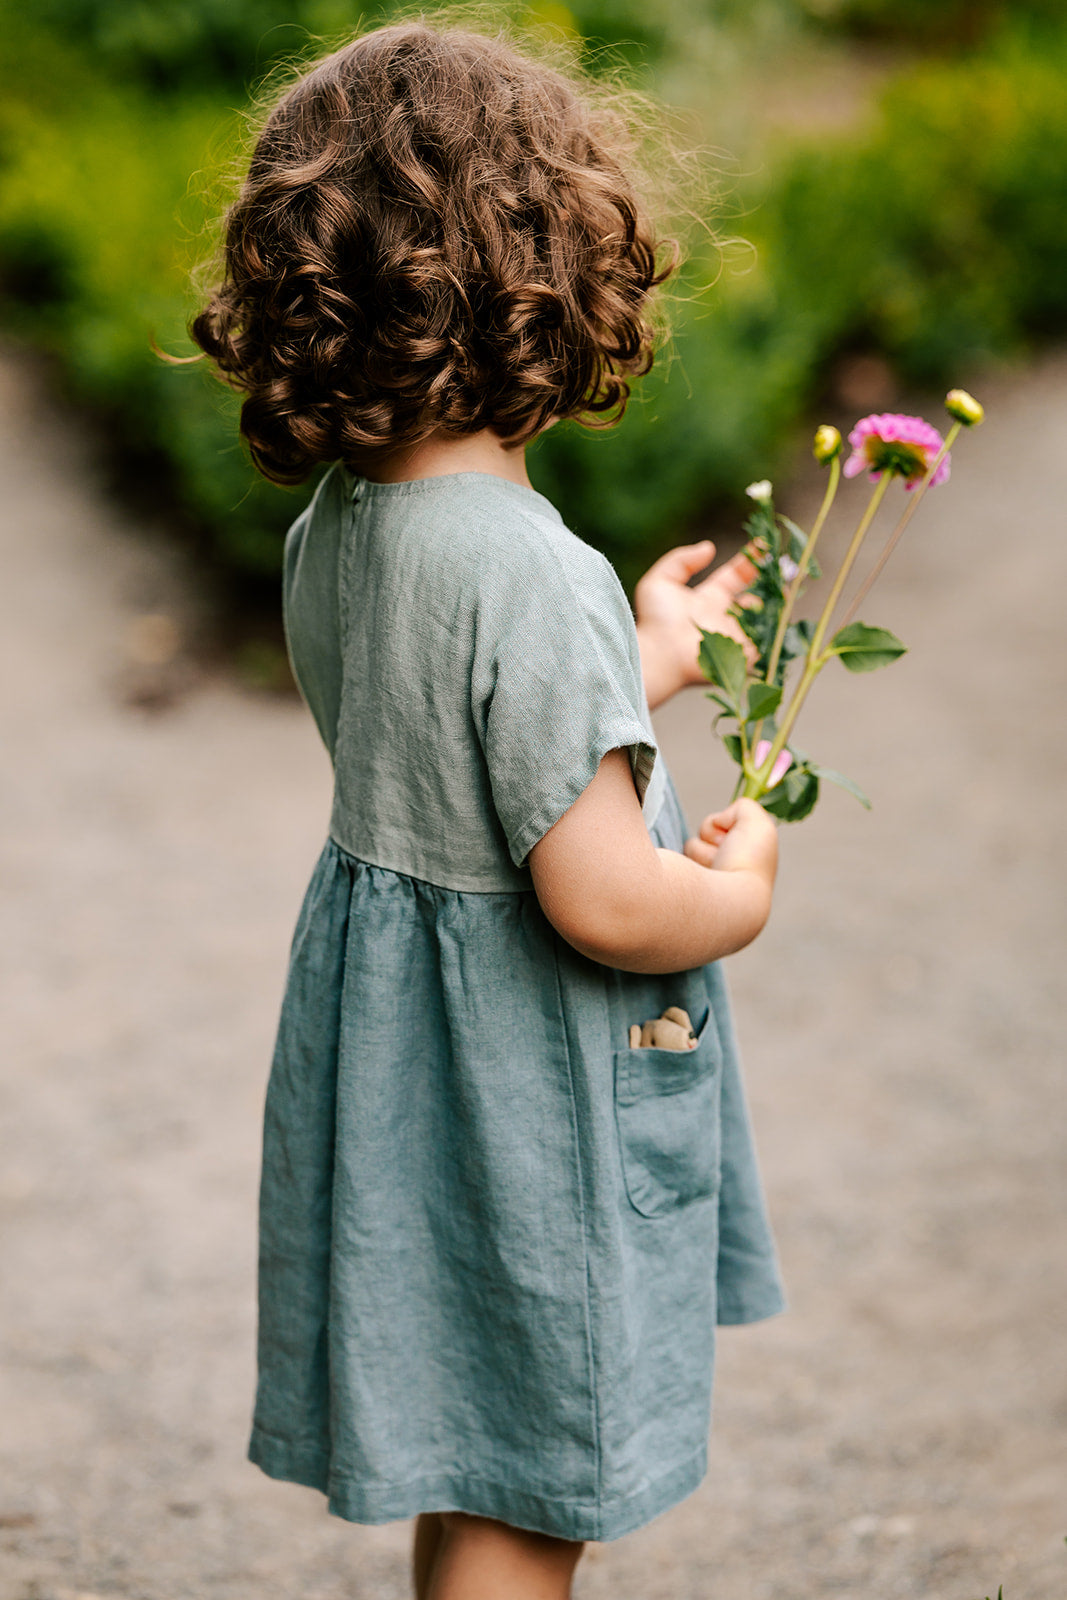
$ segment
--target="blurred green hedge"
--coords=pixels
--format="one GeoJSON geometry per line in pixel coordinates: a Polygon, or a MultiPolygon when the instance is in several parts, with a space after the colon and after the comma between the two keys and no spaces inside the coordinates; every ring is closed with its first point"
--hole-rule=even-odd
{"type": "Polygon", "coordinates": [[[888,39],[914,45],[918,42],[952,46],[978,43],[1006,24],[1031,20],[1041,24],[1062,21],[1063,0],[801,0],[807,15],[822,26],[862,37],[888,39]]]}
{"type": "Polygon", "coordinates": [[[799,416],[827,390],[829,370],[843,352],[880,352],[908,385],[957,384],[983,362],[1067,333],[1067,32],[1034,42],[1004,34],[981,55],[911,68],[888,89],[862,134],[799,142],[772,155],[762,184],[747,185],[744,230],[757,247],[756,269],[708,288],[680,315],[673,356],[646,380],[641,400],[616,433],[589,441],[555,429],[534,454],[542,482],[610,552],[628,581],[640,574],[643,553],[664,548],[713,500],[737,495],[746,481],[774,472],[799,416]]]}
{"type": "MultiPolygon", "coordinates": [[[[758,249],[746,268],[698,258],[690,264],[674,309],[675,337],[618,431],[595,435],[570,426],[552,430],[532,451],[531,473],[580,533],[609,553],[628,586],[654,554],[681,539],[700,513],[776,467],[804,408],[822,391],[829,366],[843,350],[883,351],[905,379],[934,384],[961,380],[975,363],[1067,328],[1067,30],[1001,32],[979,52],[904,70],[861,133],[795,142],[771,154],[763,179],[740,186],[726,231],[743,231],[758,249]]],[[[0,315],[9,328],[51,353],[71,393],[93,411],[121,457],[126,476],[149,484],[158,504],[200,541],[202,552],[245,587],[276,579],[283,532],[307,494],[266,485],[252,472],[236,434],[237,402],[199,366],[172,368],[151,355],[149,337],[176,353],[191,350],[184,327],[197,302],[188,285],[189,265],[204,253],[212,174],[237,160],[245,77],[301,43],[304,29],[336,34],[344,8],[322,0],[205,0],[173,9],[95,0],[41,0],[30,21],[7,0],[0,8],[6,46],[0,66],[0,315]]],[[[615,6],[618,31],[639,32],[652,58],[667,45],[640,7],[615,6]]],[[[606,0],[586,0],[568,13],[588,33],[606,33],[606,0]]],[[[562,6],[543,5],[546,18],[568,21],[562,6]]]]}

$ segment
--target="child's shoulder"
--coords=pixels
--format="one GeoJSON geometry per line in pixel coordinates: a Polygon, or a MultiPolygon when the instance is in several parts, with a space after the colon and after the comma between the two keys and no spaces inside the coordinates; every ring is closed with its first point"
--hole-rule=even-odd
{"type": "Polygon", "coordinates": [[[569,527],[554,504],[534,488],[486,473],[466,473],[441,481],[440,502],[447,518],[449,541],[477,556],[485,571],[506,580],[589,581],[613,570],[602,553],[590,545],[569,527]]]}

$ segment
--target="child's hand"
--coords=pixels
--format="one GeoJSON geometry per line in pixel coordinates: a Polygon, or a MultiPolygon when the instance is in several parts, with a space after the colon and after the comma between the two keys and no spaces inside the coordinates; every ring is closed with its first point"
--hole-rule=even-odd
{"type": "Polygon", "coordinates": [[[635,614],[646,692],[651,710],[687,685],[707,682],[698,666],[699,630],[724,633],[740,641],[751,660],[754,647],[728,609],[757,574],[743,550],[692,587],[686,580],[711,562],[716,548],[709,539],[693,545],[676,547],[658,559],[638,581],[634,591],[635,614]]]}
{"type": "Polygon", "coordinates": [[[778,832],[776,824],[766,810],[753,799],[740,798],[723,811],[705,816],[698,835],[685,841],[684,854],[703,865],[721,871],[754,871],[772,888],[776,875],[778,848],[778,832]]]}

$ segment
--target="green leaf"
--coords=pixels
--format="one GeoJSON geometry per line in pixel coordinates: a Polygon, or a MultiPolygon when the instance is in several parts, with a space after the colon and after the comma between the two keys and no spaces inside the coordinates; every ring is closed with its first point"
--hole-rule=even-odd
{"type": "Polygon", "coordinates": [[[702,640],[699,651],[699,663],[704,676],[712,683],[723,689],[741,715],[747,674],[745,655],[740,642],[724,634],[702,630],[702,640]]]}
{"type": "Polygon", "coordinates": [[[753,503],[753,510],[744,524],[744,531],[749,540],[759,539],[768,545],[771,558],[776,559],[779,553],[780,535],[773,508],[762,503],[753,503]]]}
{"type": "Polygon", "coordinates": [[[828,650],[840,656],[844,667],[853,672],[867,672],[889,664],[906,652],[907,647],[889,630],[872,626],[856,621],[841,629],[830,642],[828,650]]]}
{"type": "Polygon", "coordinates": [[[783,691],[781,687],[758,682],[749,684],[747,721],[761,721],[776,710],[781,700],[783,691]]]}
{"type": "MultiPolygon", "coordinates": [[[[780,612],[781,596],[776,594],[769,597],[759,594],[764,605],[758,610],[747,607],[739,608],[736,614],[741,628],[756,647],[757,657],[752,669],[753,675],[757,677],[766,672],[766,667],[780,612]]],[[[755,586],[749,592],[755,593],[755,586]]]]}
{"type": "Polygon", "coordinates": [[[785,515],[781,515],[779,520],[788,532],[789,536],[786,552],[792,560],[799,561],[801,555],[808,536],[797,524],[785,515]]]}
{"type": "Polygon", "coordinates": [[[768,812],[784,821],[800,821],[813,810],[819,795],[819,779],[812,770],[790,768],[780,783],[760,797],[760,802],[768,812]]]}
{"type": "Polygon", "coordinates": [[[818,777],[832,782],[843,788],[853,795],[866,809],[871,809],[871,802],[857,784],[839,772],[808,762],[807,769],[818,777]]]}
{"type": "Polygon", "coordinates": [[[720,708],[713,719],[712,729],[717,732],[719,724],[724,716],[728,716],[732,718],[738,718],[737,709],[728,702],[719,694],[713,691],[707,691],[707,697],[713,700],[720,708]]]}
{"type": "Polygon", "coordinates": [[[805,618],[789,624],[786,630],[784,640],[783,655],[787,654],[791,658],[806,653],[815,631],[815,621],[805,618]]]}
{"type": "Polygon", "coordinates": [[[722,742],[724,747],[729,755],[738,765],[742,765],[742,746],[740,736],[735,734],[723,735],[722,742]]]}
{"type": "MultiPolygon", "coordinates": [[[[797,524],[782,514],[780,521],[788,531],[789,537],[786,552],[792,560],[799,563],[809,536],[797,524]]],[[[815,556],[809,556],[805,575],[813,579],[818,579],[821,575],[821,570],[815,556]]]]}
{"type": "Polygon", "coordinates": [[[722,695],[712,690],[705,692],[707,698],[711,699],[725,711],[736,715],[736,708],[724,699],[722,695]]]}

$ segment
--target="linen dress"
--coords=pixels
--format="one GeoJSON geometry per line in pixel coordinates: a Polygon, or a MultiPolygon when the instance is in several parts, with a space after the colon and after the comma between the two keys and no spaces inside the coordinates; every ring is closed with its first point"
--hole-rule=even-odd
{"type": "Polygon", "coordinates": [[[586,788],[606,751],[625,746],[653,843],[681,851],[689,828],[652,732],[632,612],[611,563],[568,529],[537,491],[477,472],[379,486],[334,465],[286,539],[283,612],[294,674],[334,761],[332,820],[295,928],[266,1102],[260,1202],[258,1381],[250,1456],[268,1475],[323,1489],[333,1514],[370,1524],[453,1508],[575,1540],[613,1540],[694,1491],[705,1473],[716,1324],[764,1319],[784,1304],[750,1133],[726,991],[718,964],[661,976],[625,973],[580,955],[552,929],[533,891],[527,852],[586,788]],[[690,1052],[629,1048],[629,1030],[674,1004],[687,1008],[700,1042],[690,1052]]]}

